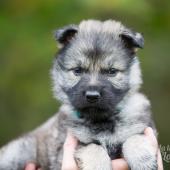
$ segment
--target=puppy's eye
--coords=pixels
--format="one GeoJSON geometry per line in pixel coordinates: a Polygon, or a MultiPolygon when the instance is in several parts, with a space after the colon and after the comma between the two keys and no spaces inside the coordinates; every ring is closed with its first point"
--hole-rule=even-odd
{"type": "Polygon", "coordinates": [[[80,67],[75,67],[77,68],[72,69],[75,76],[80,76],[84,71],[84,69],[80,67]]]}
{"type": "Polygon", "coordinates": [[[119,71],[117,69],[113,68],[112,68],[108,70],[108,74],[113,75],[114,75],[119,71]]]}
{"type": "Polygon", "coordinates": [[[111,69],[105,69],[101,71],[103,73],[101,74],[105,74],[109,76],[115,76],[119,70],[118,70],[114,68],[109,68],[111,69]]]}

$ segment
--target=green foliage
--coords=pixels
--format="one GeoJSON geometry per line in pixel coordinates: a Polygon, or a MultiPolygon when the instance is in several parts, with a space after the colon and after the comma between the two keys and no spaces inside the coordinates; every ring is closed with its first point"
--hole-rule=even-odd
{"type": "Polygon", "coordinates": [[[169,41],[170,29],[170,1],[150,0],[151,1],[142,0],[138,1],[134,0],[109,0],[105,1],[91,0],[74,0],[70,1],[62,0],[31,0],[27,1],[17,0],[1,0],[0,5],[0,82],[0,145],[22,133],[34,128],[56,112],[59,105],[52,97],[51,84],[49,73],[50,68],[52,64],[53,57],[57,49],[52,33],[53,30],[64,25],[72,23],[78,23],[83,19],[91,18],[104,20],[110,18],[120,20],[127,25],[139,31],[144,33],[145,41],[145,48],[139,52],[143,71],[145,84],[143,89],[152,101],[153,111],[159,133],[160,143],[163,145],[170,144],[169,127],[170,116],[169,112],[170,86],[170,81],[169,77],[170,71],[170,60],[169,53],[170,45],[169,41]]]}

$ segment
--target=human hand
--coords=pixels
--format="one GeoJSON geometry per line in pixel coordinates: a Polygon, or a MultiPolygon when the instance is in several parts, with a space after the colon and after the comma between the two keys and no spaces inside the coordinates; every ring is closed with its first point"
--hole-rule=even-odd
{"type": "MultiPolygon", "coordinates": [[[[62,166],[62,170],[78,170],[78,168],[74,159],[74,152],[77,145],[77,139],[70,134],[68,134],[68,135],[65,142],[64,147],[64,152],[62,166]]],[[[151,143],[152,145],[155,149],[155,153],[157,153],[158,170],[163,170],[163,165],[161,156],[160,151],[159,149],[157,140],[153,132],[152,128],[149,127],[145,129],[144,133],[145,135],[151,143]]],[[[112,160],[112,168],[115,170],[128,170],[128,165],[125,159],[121,158],[119,159],[112,160]]]]}
{"type": "MultiPolygon", "coordinates": [[[[77,143],[77,141],[75,137],[74,137],[70,134],[68,134],[68,135],[65,142],[64,147],[64,153],[62,166],[62,170],[78,170],[78,168],[74,159],[74,153],[77,143]]],[[[158,170],[163,170],[163,166],[161,154],[159,149],[157,140],[153,132],[152,128],[149,127],[145,129],[144,133],[145,135],[155,148],[155,152],[157,152],[157,158],[158,166],[158,170]]],[[[128,170],[128,165],[126,161],[122,158],[120,159],[116,159],[112,161],[112,166],[114,170],[128,170]]]]}
{"type": "MultiPolygon", "coordinates": [[[[155,148],[155,152],[157,155],[158,170],[163,170],[163,166],[162,159],[159,147],[158,148],[158,143],[156,138],[153,132],[152,128],[149,127],[145,129],[144,134],[151,143],[154,148],[155,148]]],[[[128,165],[126,161],[124,160],[126,159],[121,158],[120,159],[116,159],[112,161],[112,166],[114,170],[128,170],[128,165]]]]}
{"type": "MultiPolygon", "coordinates": [[[[64,144],[64,149],[62,165],[62,170],[78,170],[78,168],[74,159],[74,154],[77,144],[77,139],[74,137],[69,133],[68,134],[64,144]]],[[[145,135],[152,144],[155,149],[155,153],[157,153],[158,170],[163,170],[163,165],[161,156],[160,151],[158,147],[158,143],[156,138],[153,132],[152,128],[149,127],[145,129],[144,133],[145,135]]],[[[126,161],[122,158],[118,159],[112,160],[112,166],[114,170],[128,170],[128,165],[126,161]]],[[[29,164],[27,165],[25,170],[41,170],[36,168],[34,164],[29,164]]]]}

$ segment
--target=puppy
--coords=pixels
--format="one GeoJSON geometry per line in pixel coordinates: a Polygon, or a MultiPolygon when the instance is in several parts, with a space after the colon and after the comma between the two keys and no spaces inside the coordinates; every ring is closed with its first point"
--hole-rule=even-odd
{"type": "Polygon", "coordinates": [[[82,21],[79,25],[70,25],[60,29],[55,32],[55,37],[59,45],[59,52],[55,58],[51,72],[53,83],[54,96],[61,101],[62,105],[59,112],[52,118],[35,130],[11,142],[5,146],[0,150],[0,170],[22,170],[27,162],[34,162],[45,170],[60,170],[63,150],[62,147],[65,140],[67,129],[79,140],[79,144],[75,154],[75,159],[80,170],[111,170],[111,160],[122,157],[127,161],[131,170],[157,170],[157,165],[156,156],[153,147],[143,134],[145,128],[149,126],[153,128],[156,136],[156,130],[151,116],[149,100],[139,91],[142,83],[140,66],[138,58],[136,54],[138,48],[143,48],[144,44],[144,40],[141,34],[134,32],[117,21],[112,20],[108,20],[104,22],[93,20],[82,21]]]}

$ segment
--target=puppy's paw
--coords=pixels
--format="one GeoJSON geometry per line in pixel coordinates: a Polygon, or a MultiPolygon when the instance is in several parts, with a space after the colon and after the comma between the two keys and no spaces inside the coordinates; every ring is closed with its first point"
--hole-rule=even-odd
{"type": "Polygon", "coordinates": [[[123,149],[122,151],[125,159],[128,163],[131,170],[157,170],[158,168],[156,156],[156,151],[154,147],[152,145],[150,141],[148,141],[144,135],[137,135],[130,137],[123,145],[123,149]]]}
{"type": "Polygon", "coordinates": [[[98,145],[94,144],[90,144],[84,147],[79,148],[75,154],[75,156],[79,169],[84,170],[112,170],[111,161],[107,153],[104,149],[104,148],[98,145]]]}

